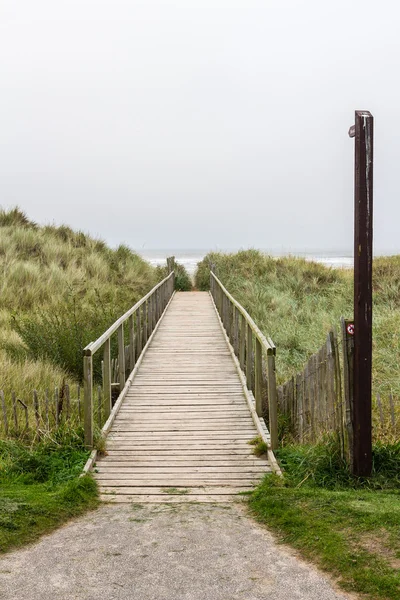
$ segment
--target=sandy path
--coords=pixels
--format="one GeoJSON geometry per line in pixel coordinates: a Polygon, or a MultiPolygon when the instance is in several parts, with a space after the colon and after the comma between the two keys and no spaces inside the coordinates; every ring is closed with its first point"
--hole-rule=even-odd
{"type": "Polygon", "coordinates": [[[0,560],[0,598],[6,600],[100,600],[258,600],[270,598],[277,600],[343,600],[347,596],[336,591],[326,577],[276,544],[267,530],[252,520],[246,513],[246,508],[239,503],[225,505],[176,504],[146,505],[106,505],[43,538],[36,544],[4,556],[0,560]]]}

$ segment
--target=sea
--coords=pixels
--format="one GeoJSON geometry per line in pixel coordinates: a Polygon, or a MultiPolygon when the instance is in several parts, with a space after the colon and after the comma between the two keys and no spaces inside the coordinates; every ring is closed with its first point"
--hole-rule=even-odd
{"type": "MultiPolygon", "coordinates": [[[[155,266],[160,265],[162,266],[166,264],[166,258],[170,256],[175,256],[176,261],[183,264],[189,274],[193,277],[198,263],[211,251],[204,249],[144,249],[137,252],[146,260],[151,264],[155,266]]],[[[325,251],[312,253],[304,252],[280,252],[265,250],[260,250],[266,254],[278,257],[285,256],[294,256],[301,257],[307,260],[317,262],[333,268],[345,268],[343,269],[353,268],[353,255],[349,252],[327,252],[325,251]]],[[[238,250],[232,249],[227,250],[218,250],[218,252],[235,252],[238,250]]]]}

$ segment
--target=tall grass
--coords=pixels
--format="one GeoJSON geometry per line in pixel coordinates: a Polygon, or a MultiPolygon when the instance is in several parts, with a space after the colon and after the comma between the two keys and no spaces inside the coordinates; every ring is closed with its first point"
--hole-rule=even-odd
{"type": "Polygon", "coordinates": [[[0,268],[2,275],[0,282],[0,387],[8,396],[13,389],[22,398],[31,393],[33,388],[49,389],[64,382],[73,383],[81,378],[81,350],[88,343],[97,337],[122,313],[144,295],[157,283],[159,275],[155,269],[124,244],[112,251],[102,240],[95,239],[80,231],[76,232],[66,226],[39,226],[29,220],[18,208],[7,211],[0,209],[0,268]]]}

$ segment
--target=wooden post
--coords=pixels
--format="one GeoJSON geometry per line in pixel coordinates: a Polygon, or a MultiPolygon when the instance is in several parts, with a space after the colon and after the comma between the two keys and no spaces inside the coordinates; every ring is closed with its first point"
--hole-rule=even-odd
{"type": "Polygon", "coordinates": [[[143,322],[142,320],[143,327],[142,340],[143,347],[146,345],[147,341],[147,330],[148,332],[147,325],[147,304],[145,301],[142,305],[142,316],[143,322]]]}
{"type": "Polygon", "coordinates": [[[152,314],[151,310],[152,310],[151,298],[150,297],[147,301],[147,339],[151,336],[152,330],[152,314]]]}
{"type": "Polygon", "coordinates": [[[373,117],[369,111],[355,111],[355,206],[354,219],[355,223],[354,240],[354,373],[353,424],[354,428],[353,449],[353,474],[359,476],[370,476],[372,469],[372,317],[372,260],[373,212],[373,117]]]}
{"type": "Polygon", "coordinates": [[[35,419],[37,432],[39,433],[40,425],[39,401],[37,390],[33,390],[33,400],[35,419]]]}
{"type": "Polygon", "coordinates": [[[156,317],[156,298],[154,292],[151,297],[152,307],[152,330],[154,331],[157,322],[156,317]]]}
{"type": "Polygon", "coordinates": [[[245,365],[246,343],[246,322],[245,318],[241,315],[240,332],[240,336],[239,359],[241,370],[244,371],[245,365]]]}
{"type": "Polygon", "coordinates": [[[257,415],[261,417],[263,413],[262,404],[262,354],[261,343],[256,336],[255,343],[255,406],[257,415]]]}
{"type": "Polygon", "coordinates": [[[59,388],[55,387],[54,397],[55,407],[55,421],[56,427],[58,427],[60,422],[60,405],[59,388]]]}
{"type": "Polygon", "coordinates": [[[84,424],[85,446],[89,449],[93,449],[93,378],[92,359],[92,355],[85,355],[83,361],[84,363],[83,367],[84,389],[84,424]]]}
{"type": "Polygon", "coordinates": [[[5,401],[4,393],[1,389],[0,394],[0,396],[2,408],[4,423],[5,433],[7,436],[9,431],[8,422],[7,413],[5,401]]]}
{"type": "Polygon", "coordinates": [[[341,322],[343,345],[344,389],[345,405],[344,416],[344,428],[345,438],[344,442],[345,452],[352,471],[354,472],[354,438],[353,440],[354,428],[353,418],[354,412],[354,383],[353,379],[354,371],[354,321],[346,320],[341,317],[341,322]]]}
{"type": "Polygon", "coordinates": [[[128,322],[129,332],[129,350],[130,370],[132,371],[135,365],[135,347],[134,326],[134,316],[130,315],[128,322]]]}
{"type": "Polygon", "coordinates": [[[68,384],[66,384],[65,387],[65,393],[66,411],[66,420],[69,420],[70,416],[70,389],[68,384]]]}
{"type": "Polygon", "coordinates": [[[247,326],[247,337],[246,360],[246,373],[247,387],[250,391],[252,388],[252,374],[253,352],[252,329],[248,323],[247,326]]]}
{"type": "Polygon", "coordinates": [[[49,393],[47,389],[45,392],[45,414],[46,428],[48,431],[50,427],[49,416],[49,393]]]}
{"type": "Polygon", "coordinates": [[[12,399],[12,403],[13,411],[14,423],[15,429],[17,432],[19,428],[18,423],[17,403],[15,391],[11,393],[12,399]]]}
{"type": "Polygon", "coordinates": [[[103,356],[103,387],[104,409],[104,416],[106,422],[110,414],[112,408],[111,377],[111,341],[109,337],[104,343],[103,356]]]}
{"type": "Polygon", "coordinates": [[[119,372],[118,374],[120,389],[119,388],[120,394],[125,386],[125,357],[124,334],[124,327],[122,322],[118,329],[118,368],[119,372]]]}
{"type": "Polygon", "coordinates": [[[141,324],[141,314],[140,307],[139,307],[136,312],[136,358],[139,358],[142,348],[141,324]]]}
{"type": "Polygon", "coordinates": [[[80,390],[80,386],[78,383],[77,388],[77,398],[78,408],[78,412],[79,422],[81,419],[81,405],[80,390]]]}
{"type": "Polygon", "coordinates": [[[102,425],[102,418],[101,411],[102,413],[101,406],[102,402],[101,395],[101,387],[100,384],[97,388],[97,394],[98,414],[98,424],[100,429],[102,425]]]}
{"type": "Polygon", "coordinates": [[[271,445],[272,451],[278,447],[278,430],[277,407],[277,393],[276,378],[275,355],[275,347],[267,356],[267,366],[268,388],[269,421],[269,426],[271,445]]]}

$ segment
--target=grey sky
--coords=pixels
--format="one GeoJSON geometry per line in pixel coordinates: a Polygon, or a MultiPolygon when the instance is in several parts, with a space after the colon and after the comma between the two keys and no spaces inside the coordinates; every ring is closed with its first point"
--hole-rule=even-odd
{"type": "Polygon", "coordinates": [[[97,235],[114,244],[124,241],[137,248],[193,247],[204,248],[249,246],[280,249],[339,249],[352,247],[353,201],[353,141],[346,136],[356,108],[371,110],[375,118],[375,243],[377,251],[399,251],[400,208],[398,186],[400,123],[397,117],[400,104],[400,8],[396,1],[337,0],[333,2],[286,0],[0,0],[0,205],[20,205],[35,221],[67,223],[97,235]]]}

